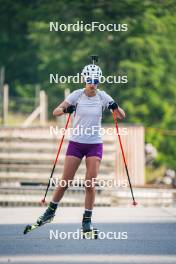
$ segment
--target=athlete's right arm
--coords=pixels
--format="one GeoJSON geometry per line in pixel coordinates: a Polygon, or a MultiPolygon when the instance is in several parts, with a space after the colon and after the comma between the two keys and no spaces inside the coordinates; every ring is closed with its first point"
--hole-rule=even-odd
{"type": "Polygon", "coordinates": [[[83,89],[79,89],[77,90],[76,90],[67,96],[67,98],[58,106],[54,109],[53,114],[55,116],[60,116],[64,114],[64,113],[68,113],[72,114],[75,110],[77,101],[78,101],[78,99],[82,93],[83,89]]]}
{"type": "Polygon", "coordinates": [[[53,114],[55,116],[60,116],[64,114],[64,109],[65,109],[69,106],[71,105],[67,102],[65,101],[64,101],[54,109],[53,114]]]}

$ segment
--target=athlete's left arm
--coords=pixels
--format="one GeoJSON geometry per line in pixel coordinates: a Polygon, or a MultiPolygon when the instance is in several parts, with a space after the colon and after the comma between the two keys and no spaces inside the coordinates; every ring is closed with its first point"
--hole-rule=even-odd
{"type": "Polygon", "coordinates": [[[125,113],[123,109],[118,105],[119,104],[114,101],[110,101],[109,104],[108,109],[112,111],[116,114],[117,118],[121,119],[125,118],[125,113]]]}

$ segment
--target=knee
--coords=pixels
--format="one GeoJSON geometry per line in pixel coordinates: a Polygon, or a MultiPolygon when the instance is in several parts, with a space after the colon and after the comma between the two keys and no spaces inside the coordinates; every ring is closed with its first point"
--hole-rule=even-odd
{"type": "Polygon", "coordinates": [[[90,179],[92,180],[86,180],[85,183],[85,188],[86,192],[94,192],[95,188],[95,184],[94,180],[90,179]]]}
{"type": "Polygon", "coordinates": [[[64,180],[61,180],[59,183],[58,188],[64,191],[68,189],[69,187],[69,182],[64,180]]]}
{"type": "Polygon", "coordinates": [[[94,193],[95,191],[95,187],[91,187],[93,186],[89,187],[85,187],[85,191],[88,193],[94,193]]]}

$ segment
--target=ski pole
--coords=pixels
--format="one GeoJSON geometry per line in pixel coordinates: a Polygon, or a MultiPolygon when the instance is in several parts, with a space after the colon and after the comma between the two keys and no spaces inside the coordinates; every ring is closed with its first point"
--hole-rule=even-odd
{"type": "Polygon", "coordinates": [[[45,198],[46,200],[46,195],[47,195],[50,183],[50,181],[54,173],[54,172],[58,159],[61,149],[64,139],[65,135],[65,131],[67,130],[69,123],[71,115],[72,114],[69,114],[67,119],[64,131],[64,133],[61,139],[58,150],[54,163],[51,173],[48,183],[45,193],[44,197],[41,201],[42,204],[45,204],[46,203],[45,198]]]}
{"type": "Polygon", "coordinates": [[[112,111],[112,113],[115,125],[116,125],[116,130],[118,137],[121,150],[122,154],[125,167],[128,180],[131,192],[132,198],[133,200],[132,205],[136,206],[137,204],[137,202],[135,200],[133,191],[131,182],[128,169],[126,160],[122,144],[121,139],[119,132],[119,130],[118,126],[117,119],[116,115],[114,111],[112,111]]]}

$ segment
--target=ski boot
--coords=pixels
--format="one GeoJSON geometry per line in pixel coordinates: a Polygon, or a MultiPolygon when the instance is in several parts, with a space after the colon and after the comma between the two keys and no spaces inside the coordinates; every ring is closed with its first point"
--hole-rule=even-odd
{"type": "Polygon", "coordinates": [[[52,221],[55,215],[55,212],[57,207],[56,205],[55,207],[53,203],[50,203],[50,204],[44,213],[45,214],[43,214],[37,219],[37,223],[40,225],[45,225],[43,224],[48,223],[52,221]]]}
{"type": "Polygon", "coordinates": [[[57,208],[57,204],[55,204],[51,202],[46,210],[37,220],[37,222],[31,225],[27,225],[25,228],[23,233],[26,234],[31,231],[47,223],[50,223],[53,219],[55,215],[55,212],[57,208]]]}
{"type": "Polygon", "coordinates": [[[90,211],[85,211],[85,213],[83,215],[82,226],[81,230],[82,236],[84,239],[97,239],[98,237],[98,230],[94,228],[93,227],[91,221],[92,212],[90,211]]]}

